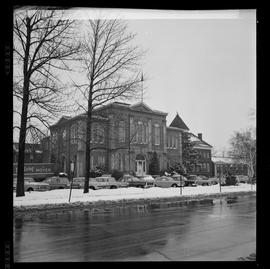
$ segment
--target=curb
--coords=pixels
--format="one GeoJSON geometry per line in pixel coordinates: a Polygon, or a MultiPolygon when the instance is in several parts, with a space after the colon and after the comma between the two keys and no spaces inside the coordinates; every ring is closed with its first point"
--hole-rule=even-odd
{"type": "Polygon", "coordinates": [[[231,196],[240,196],[254,194],[256,195],[256,191],[240,191],[238,192],[227,192],[207,194],[201,194],[185,196],[162,197],[149,198],[125,199],[101,201],[87,202],[78,202],[55,204],[47,204],[32,206],[18,206],[14,207],[13,212],[13,217],[23,217],[28,216],[32,217],[46,214],[47,213],[62,213],[66,211],[73,210],[77,209],[86,210],[92,213],[100,213],[109,211],[117,207],[132,207],[136,206],[145,207],[149,206],[152,208],[158,208],[161,206],[180,206],[199,203],[212,203],[214,198],[219,198],[231,196]]]}

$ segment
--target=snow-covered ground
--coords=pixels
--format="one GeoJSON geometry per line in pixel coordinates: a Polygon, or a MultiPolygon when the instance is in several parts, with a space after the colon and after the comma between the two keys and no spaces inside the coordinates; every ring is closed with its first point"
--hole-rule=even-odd
{"type": "MultiPolygon", "coordinates": [[[[128,188],[110,189],[91,190],[91,188],[87,194],[83,194],[83,189],[73,189],[70,202],[93,202],[103,200],[116,200],[129,199],[152,198],[159,198],[179,196],[180,194],[180,188],[162,188],[156,187],[145,189],[132,187],[128,188]]],[[[25,196],[21,197],[16,197],[16,194],[14,192],[13,205],[16,206],[30,206],[46,204],[57,204],[68,203],[70,190],[68,189],[62,189],[60,190],[54,190],[42,192],[25,192],[25,196]]],[[[219,185],[213,185],[211,186],[183,187],[182,191],[182,196],[191,196],[201,194],[212,194],[220,192],[219,185]]],[[[245,184],[241,184],[238,186],[222,186],[222,193],[235,192],[256,191],[256,185],[245,184]]]]}

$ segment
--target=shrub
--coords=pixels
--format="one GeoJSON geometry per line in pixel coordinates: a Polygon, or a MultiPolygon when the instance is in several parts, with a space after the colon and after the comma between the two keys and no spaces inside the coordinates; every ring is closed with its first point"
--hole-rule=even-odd
{"type": "Polygon", "coordinates": [[[101,167],[96,167],[95,169],[91,170],[90,171],[90,178],[100,177],[101,176],[105,173],[106,173],[105,169],[104,169],[101,167]]]}
{"type": "Polygon", "coordinates": [[[237,180],[235,176],[227,176],[225,182],[225,183],[227,186],[232,185],[236,185],[237,184],[237,180]]]}
{"type": "Polygon", "coordinates": [[[171,174],[174,172],[175,172],[181,175],[186,175],[186,168],[180,163],[176,163],[172,165],[167,169],[166,173],[167,172],[171,174]]]}
{"type": "Polygon", "coordinates": [[[112,178],[113,177],[117,180],[119,180],[122,176],[123,178],[124,173],[121,171],[117,170],[113,170],[111,176],[112,174],[112,178]]]}

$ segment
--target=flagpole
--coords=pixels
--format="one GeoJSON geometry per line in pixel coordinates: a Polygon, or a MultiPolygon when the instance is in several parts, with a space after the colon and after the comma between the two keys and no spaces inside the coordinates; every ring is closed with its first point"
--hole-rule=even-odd
{"type": "Polygon", "coordinates": [[[142,92],[141,95],[141,102],[143,102],[143,74],[142,72],[141,79],[141,88],[142,92]]]}

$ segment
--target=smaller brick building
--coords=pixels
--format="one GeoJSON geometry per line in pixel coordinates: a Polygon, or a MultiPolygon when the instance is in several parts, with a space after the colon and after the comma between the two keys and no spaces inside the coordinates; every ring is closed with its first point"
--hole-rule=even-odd
{"type": "Polygon", "coordinates": [[[227,157],[212,156],[212,166],[213,176],[219,177],[219,174],[224,175],[228,172],[229,172],[235,175],[248,175],[248,169],[247,165],[242,163],[238,160],[233,158],[227,157]]]}
{"type": "Polygon", "coordinates": [[[203,175],[209,177],[213,175],[211,158],[212,158],[211,154],[212,146],[206,142],[202,139],[202,133],[198,133],[198,135],[197,136],[192,133],[190,133],[191,137],[191,142],[193,146],[194,149],[198,152],[199,158],[198,163],[194,171],[189,172],[198,175],[203,175]]]}
{"type": "MultiPolygon", "coordinates": [[[[25,163],[42,163],[43,161],[43,152],[41,144],[27,143],[25,145],[25,163]]],[[[15,142],[13,144],[13,163],[17,163],[18,161],[19,143],[15,142]]]]}

